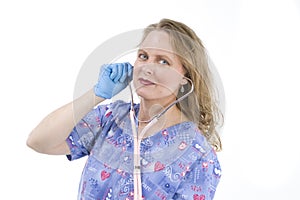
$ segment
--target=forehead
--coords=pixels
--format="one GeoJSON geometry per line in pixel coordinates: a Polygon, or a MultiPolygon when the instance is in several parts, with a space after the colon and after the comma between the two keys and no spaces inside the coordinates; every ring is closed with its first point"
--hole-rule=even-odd
{"type": "Polygon", "coordinates": [[[140,47],[142,49],[155,49],[170,52],[174,52],[173,48],[171,44],[169,35],[166,32],[162,31],[153,31],[151,32],[150,32],[141,44],[140,47]]]}

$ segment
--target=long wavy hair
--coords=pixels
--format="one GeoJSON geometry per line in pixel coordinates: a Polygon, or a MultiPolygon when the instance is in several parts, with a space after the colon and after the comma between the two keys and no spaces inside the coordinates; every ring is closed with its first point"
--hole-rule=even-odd
{"type": "MultiPolygon", "coordinates": [[[[174,52],[178,55],[181,62],[186,71],[185,76],[193,81],[194,85],[194,91],[184,100],[177,104],[177,107],[192,121],[196,122],[198,127],[211,145],[213,146],[216,151],[222,151],[222,144],[217,128],[223,126],[223,114],[217,103],[218,91],[213,79],[213,77],[209,65],[209,59],[206,50],[201,41],[194,31],[186,25],[180,22],[168,19],[162,19],[158,23],[152,24],[145,28],[142,41],[146,38],[149,33],[155,30],[164,31],[170,36],[170,41],[172,45],[174,52]]],[[[187,92],[190,88],[185,88],[187,92]]],[[[179,91],[178,98],[181,94],[179,91]]],[[[184,87],[188,87],[187,83],[184,87]]]]}

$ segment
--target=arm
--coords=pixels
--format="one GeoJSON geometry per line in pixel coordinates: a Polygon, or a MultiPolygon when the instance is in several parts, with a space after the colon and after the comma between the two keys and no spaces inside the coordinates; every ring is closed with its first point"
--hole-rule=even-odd
{"type": "Polygon", "coordinates": [[[70,153],[70,149],[67,144],[66,140],[76,124],[90,111],[94,108],[94,106],[100,103],[105,99],[109,99],[124,89],[132,79],[132,72],[133,66],[129,63],[121,63],[117,64],[103,65],[101,68],[98,81],[94,88],[75,100],[58,109],[46,116],[30,134],[27,140],[27,145],[36,151],[41,153],[57,155],[65,155],[70,153]]]}
{"type": "Polygon", "coordinates": [[[92,89],[77,99],[61,107],[54,111],[44,118],[30,134],[27,140],[27,145],[31,148],[38,152],[47,154],[60,155],[65,155],[70,153],[69,148],[65,141],[68,136],[74,127],[80,119],[84,117],[94,106],[100,103],[105,99],[101,97],[96,96],[92,89]],[[76,110],[74,110],[74,105],[76,105],[76,110]]]}

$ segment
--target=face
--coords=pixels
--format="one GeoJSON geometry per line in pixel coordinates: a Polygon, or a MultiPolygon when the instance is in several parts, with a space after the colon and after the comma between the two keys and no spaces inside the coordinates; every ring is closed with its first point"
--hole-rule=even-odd
{"type": "Polygon", "coordinates": [[[134,65],[134,69],[133,80],[136,91],[137,94],[144,99],[150,100],[159,99],[175,99],[177,95],[178,89],[182,86],[180,85],[186,84],[187,80],[183,78],[185,71],[180,61],[178,56],[174,52],[172,46],[169,40],[169,36],[166,32],[160,31],[151,31],[145,39],[141,44],[137,54],[137,58],[134,65]]]}

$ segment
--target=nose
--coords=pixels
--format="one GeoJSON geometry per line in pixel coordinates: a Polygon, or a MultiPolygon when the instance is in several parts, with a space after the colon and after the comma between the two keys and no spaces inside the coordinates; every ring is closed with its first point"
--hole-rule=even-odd
{"type": "Polygon", "coordinates": [[[155,70],[155,64],[153,63],[148,63],[146,64],[142,64],[144,65],[140,66],[142,71],[144,74],[145,75],[153,75],[155,70]]]}
{"type": "Polygon", "coordinates": [[[144,66],[143,69],[143,73],[146,75],[152,75],[153,73],[153,72],[152,68],[148,66],[144,66]]]}

